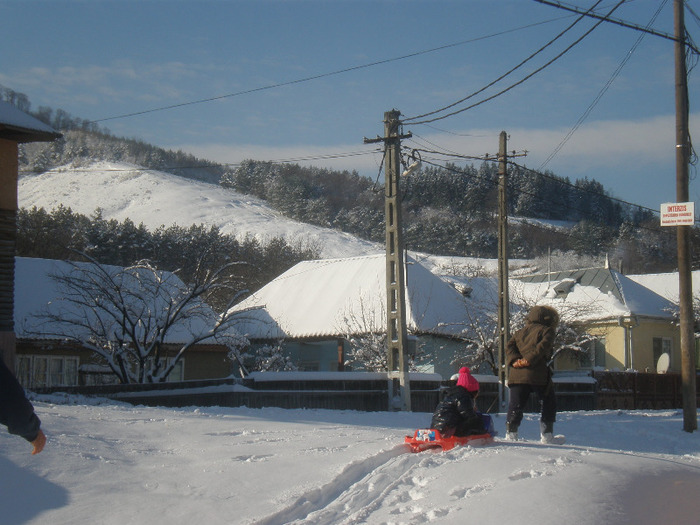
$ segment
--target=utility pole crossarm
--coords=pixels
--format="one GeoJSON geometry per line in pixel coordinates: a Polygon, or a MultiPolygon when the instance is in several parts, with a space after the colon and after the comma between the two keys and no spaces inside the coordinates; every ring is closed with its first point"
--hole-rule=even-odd
{"type": "Polygon", "coordinates": [[[364,138],[362,143],[369,144],[382,142],[386,143],[389,138],[394,139],[401,139],[399,140],[407,139],[412,137],[412,133],[410,132],[408,133],[390,137],[379,137],[379,136],[374,139],[364,138]]]}

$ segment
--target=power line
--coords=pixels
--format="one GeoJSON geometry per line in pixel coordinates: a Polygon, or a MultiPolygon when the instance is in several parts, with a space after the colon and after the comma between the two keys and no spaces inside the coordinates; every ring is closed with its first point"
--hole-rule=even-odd
{"type": "MultiPolygon", "coordinates": [[[[430,123],[450,117],[478,106],[494,99],[513,89],[531,78],[549,66],[577,45],[601,24],[604,22],[600,20],[591,28],[566,48],[560,53],[540,67],[517,82],[493,95],[471,105],[444,115],[423,121],[412,122],[414,125],[430,123]]],[[[610,10],[609,15],[613,12],[627,0],[621,0],[610,10]]],[[[412,119],[406,119],[406,121],[415,119],[415,117],[412,119]]]]}
{"type": "Polygon", "coordinates": [[[389,58],[355,66],[348,67],[333,71],[284,82],[276,83],[218,96],[175,104],[93,120],[88,122],[95,123],[137,116],[157,112],[215,101],[273,89],[298,84],[368,68],[436,52],[500,36],[545,24],[564,18],[560,17],[529,24],[487,35],[449,44],[396,57],[389,58]]]}
{"type": "MultiPolygon", "coordinates": [[[[448,105],[430,112],[404,119],[404,122],[409,122],[413,120],[417,120],[449,109],[479,94],[500,81],[524,65],[562,37],[583,19],[584,15],[581,15],[571,24],[548,42],[508,71],[483,87],[467,96],[448,105]]],[[[595,5],[591,7],[589,11],[595,8],[603,0],[598,0],[595,5]]]]}
{"type": "MultiPolygon", "coordinates": [[[[646,35],[644,32],[640,34],[635,42],[616,69],[592,102],[587,108],[572,128],[555,148],[552,152],[537,169],[542,170],[558,153],[579,128],[588,117],[592,111],[619,75],[646,35]]],[[[646,27],[650,27],[659,15],[664,6],[667,4],[667,0],[663,0],[649,22],[646,27]]]]}
{"type": "MultiPolygon", "coordinates": [[[[614,197],[602,192],[598,192],[587,188],[583,188],[554,175],[550,175],[527,167],[510,160],[507,163],[522,170],[551,180],[561,185],[569,187],[580,192],[585,192],[595,196],[604,198],[617,203],[634,208],[651,212],[657,214],[661,211],[614,197]]],[[[489,162],[495,162],[495,159],[488,157],[463,155],[450,152],[450,153],[439,151],[423,149],[416,150],[422,153],[434,154],[456,158],[470,160],[479,160],[489,162]]],[[[450,168],[439,166],[446,170],[450,170],[450,168]]]]}
{"type": "MultiPolygon", "coordinates": [[[[592,13],[585,13],[585,15],[599,20],[609,22],[624,27],[647,33],[666,39],[674,41],[674,42],[679,40],[676,36],[644,27],[618,19],[610,18],[610,14],[603,16],[592,13]]],[[[545,0],[534,0],[536,2],[576,13],[583,13],[582,9],[575,7],[567,7],[561,2],[557,2],[545,0]]],[[[696,53],[700,54],[700,51],[695,46],[683,41],[683,43],[696,53]]]]}
{"type": "MultiPolygon", "coordinates": [[[[137,168],[106,168],[97,170],[93,168],[70,168],[74,172],[91,172],[98,171],[111,172],[152,171],[168,172],[168,170],[182,170],[216,168],[236,168],[241,166],[243,162],[231,163],[218,163],[213,162],[199,164],[170,166],[155,168],[151,168],[140,166],[137,168]]],[[[298,162],[314,160],[329,160],[376,154],[382,151],[378,149],[372,150],[356,151],[303,156],[262,161],[254,161],[256,162],[274,164],[288,164],[298,162]]],[[[35,172],[28,170],[20,170],[19,174],[30,174],[35,172]]]]}
{"type": "MultiPolygon", "coordinates": [[[[654,212],[658,214],[659,211],[639,205],[620,200],[602,193],[588,189],[579,187],[567,182],[530,169],[513,162],[508,161],[509,165],[514,166],[543,177],[552,179],[559,183],[570,186],[576,190],[598,196],[634,207],[654,212]]],[[[423,163],[451,172],[469,176],[474,176],[497,186],[497,181],[482,176],[478,174],[468,173],[461,169],[442,165],[424,158],[423,163]]],[[[666,230],[662,228],[653,228],[639,223],[635,228],[648,231],[659,234],[675,234],[674,232],[666,230]]],[[[521,194],[530,196],[543,202],[542,198],[535,193],[526,191],[521,188],[513,188],[513,190],[521,194]]],[[[549,228],[545,228],[549,231],[555,231],[559,234],[574,238],[572,234],[549,228]]],[[[568,204],[567,209],[571,209],[581,212],[586,211],[568,204]]],[[[527,223],[533,226],[545,229],[544,227],[534,223],[527,223]]],[[[548,204],[553,204],[548,200],[548,204]]]]}

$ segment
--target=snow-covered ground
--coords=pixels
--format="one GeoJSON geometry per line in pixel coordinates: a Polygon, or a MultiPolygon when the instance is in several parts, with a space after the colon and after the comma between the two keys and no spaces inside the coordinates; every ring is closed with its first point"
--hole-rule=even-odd
{"type": "MultiPolygon", "coordinates": [[[[601,411],[561,413],[555,431],[567,434],[567,445],[542,445],[537,440],[537,417],[528,414],[520,430],[526,442],[501,442],[481,448],[463,447],[447,452],[409,453],[402,444],[404,435],[428,424],[430,413],[368,413],[341,411],[228,408],[153,408],[54,395],[35,398],[34,403],[50,441],[39,456],[31,456],[28,442],[0,430],[0,520],[4,525],[27,524],[280,524],[293,523],[326,524],[492,524],[624,524],[695,523],[700,512],[700,434],[683,432],[681,411],[601,411]]],[[[496,429],[504,435],[504,417],[496,416],[496,429]]]]}

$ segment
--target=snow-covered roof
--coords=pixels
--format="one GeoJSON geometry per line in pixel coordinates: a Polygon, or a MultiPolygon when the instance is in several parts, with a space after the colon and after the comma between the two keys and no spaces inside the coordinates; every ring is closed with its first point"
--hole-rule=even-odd
{"type": "MultiPolygon", "coordinates": [[[[628,275],[627,277],[675,303],[679,303],[679,276],[678,272],[670,272],[668,273],[628,275]]],[[[692,271],[692,292],[693,296],[700,296],[700,271],[692,271]]]]}
{"type": "Polygon", "coordinates": [[[0,100],[0,138],[21,142],[50,141],[60,137],[61,135],[48,125],[27,114],[6,102],[0,100]]]}
{"type": "Polygon", "coordinates": [[[670,319],[675,306],[673,302],[615,270],[607,268],[593,268],[540,274],[514,279],[511,287],[517,289],[516,293],[521,293],[530,304],[547,304],[559,309],[564,308],[576,311],[579,320],[603,320],[629,316],[670,319]]]}
{"type": "MultiPolygon", "coordinates": [[[[55,336],[42,336],[39,331],[49,332],[56,329],[55,325],[42,324],[42,330],[38,330],[38,314],[44,313],[57,314],[66,320],[86,314],[75,302],[64,300],[65,292],[51,275],[66,275],[83,267],[87,268],[90,263],[71,262],[45,259],[18,257],[15,260],[15,294],[14,309],[15,331],[17,337],[34,339],[47,338],[55,339],[55,336]]],[[[193,317],[174,325],[167,334],[166,342],[174,344],[190,342],[193,333],[204,334],[218,316],[203,302],[201,305],[203,317],[193,317]]],[[[182,285],[182,281],[172,273],[164,272],[166,283],[170,283],[173,287],[182,285]]],[[[80,331],[80,327],[68,323],[59,330],[64,333],[80,331]]],[[[122,269],[115,266],[104,266],[104,268],[115,272],[122,269]]],[[[151,311],[158,311],[158,305],[150,305],[151,311]]]]}
{"type": "MultiPolygon", "coordinates": [[[[376,331],[385,331],[386,315],[385,254],[379,254],[351,258],[305,261],[298,264],[234,307],[235,312],[247,311],[236,325],[237,330],[252,339],[334,337],[376,331]]],[[[407,326],[410,332],[439,334],[450,336],[462,333],[465,328],[465,302],[463,296],[452,286],[409,257],[406,266],[407,326]]]]}

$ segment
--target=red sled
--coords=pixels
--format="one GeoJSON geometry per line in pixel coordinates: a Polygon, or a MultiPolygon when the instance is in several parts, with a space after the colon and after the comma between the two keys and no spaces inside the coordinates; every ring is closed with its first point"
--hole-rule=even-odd
{"type": "Polygon", "coordinates": [[[405,444],[409,445],[411,452],[420,452],[432,448],[440,448],[444,451],[448,451],[459,445],[466,445],[479,446],[491,443],[494,441],[493,437],[488,433],[465,436],[459,436],[443,437],[438,429],[417,429],[413,436],[405,436],[405,444]]]}

